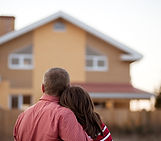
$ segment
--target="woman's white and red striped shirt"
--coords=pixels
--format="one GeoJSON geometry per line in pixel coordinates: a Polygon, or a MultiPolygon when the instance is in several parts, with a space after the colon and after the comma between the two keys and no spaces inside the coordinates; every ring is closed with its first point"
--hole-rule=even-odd
{"type": "Polygon", "coordinates": [[[101,126],[103,135],[99,134],[96,139],[93,140],[95,141],[112,141],[112,138],[110,133],[107,127],[103,122],[101,126]]]}

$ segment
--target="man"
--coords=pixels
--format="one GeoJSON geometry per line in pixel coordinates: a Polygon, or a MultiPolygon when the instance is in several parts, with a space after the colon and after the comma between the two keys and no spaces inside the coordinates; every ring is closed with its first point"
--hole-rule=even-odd
{"type": "Polygon", "coordinates": [[[14,137],[15,141],[61,141],[59,140],[68,141],[90,141],[89,137],[88,136],[84,131],[80,124],[78,123],[76,118],[74,114],[70,109],[63,107],[59,105],[59,96],[60,98],[62,92],[70,85],[70,81],[68,73],[63,69],[59,68],[51,68],[45,73],[43,82],[42,87],[43,95],[37,103],[19,115],[14,128],[14,137]]]}

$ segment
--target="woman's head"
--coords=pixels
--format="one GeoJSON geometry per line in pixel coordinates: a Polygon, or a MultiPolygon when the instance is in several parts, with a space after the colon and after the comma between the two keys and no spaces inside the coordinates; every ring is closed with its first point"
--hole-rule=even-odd
{"type": "Polygon", "coordinates": [[[65,107],[70,108],[74,113],[75,114],[78,121],[83,127],[88,134],[89,135],[93,138],[94,138],[98,135],[97,134],[101,132],[101,122],[99,117],[94,111],[94,106],[92,101],[87,91],[86,91],[82,88],[78,86],[71,86],[71,87],[66,89],[62,94],[60,98],[60,105],[64,106],[65,107]]]}
{"type": "Polygon", "coordinates": [[[71,87],[65,90],[62,95],[60,99],[60,103],[63,104],[61,105],[69,108],[73,110],[72,111],[84,114],[85,113],[92,113],[94,109],[94,107],[91,99],[89,95],[85,90],[78,86],[71,86],[71,87]]]}

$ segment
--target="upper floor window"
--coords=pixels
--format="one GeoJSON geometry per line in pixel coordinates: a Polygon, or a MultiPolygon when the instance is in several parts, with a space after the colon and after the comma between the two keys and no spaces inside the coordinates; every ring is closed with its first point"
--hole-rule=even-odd
{"type": "Polygon", "coordinates": [[[10,69],[32,69],[33,67],[33,60],[32,51],[32,47],[26,47],[28,48],[24,48],[14,52],[10,54],[8,60],[8,64],[10,69]]]}
{"type": "Polygon", "coordinates": [[[54,23],[54,31],[65,31],[66,29],[66,25],[62,22],[59,21],[59,22],[54,23]]]}
{"type": "Polygon", "coordinates": [[[106,57],[104,56],[99,56],[89,55],[87,56],[86,57],[86,70],[93,71],[106,71],[107,69],[106,57]]]}
{"type": "Polygon", "coordinates": [[[108,66],[107,61],[107,56],[106,56],[95,50],[89,47],[87,47],[86,50],[86,70],[89,71],[107,71],[108,67],[107,64],[108,66]]]}

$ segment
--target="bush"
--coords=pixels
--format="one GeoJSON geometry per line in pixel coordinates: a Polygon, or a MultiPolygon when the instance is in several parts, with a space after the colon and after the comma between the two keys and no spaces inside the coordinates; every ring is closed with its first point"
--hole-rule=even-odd
{"type": "Polygon", "coordinates": [[[161,86],[158,93],[158,96],[156,98],[155,106],[157,109],[161,109],[161,86]]]}

